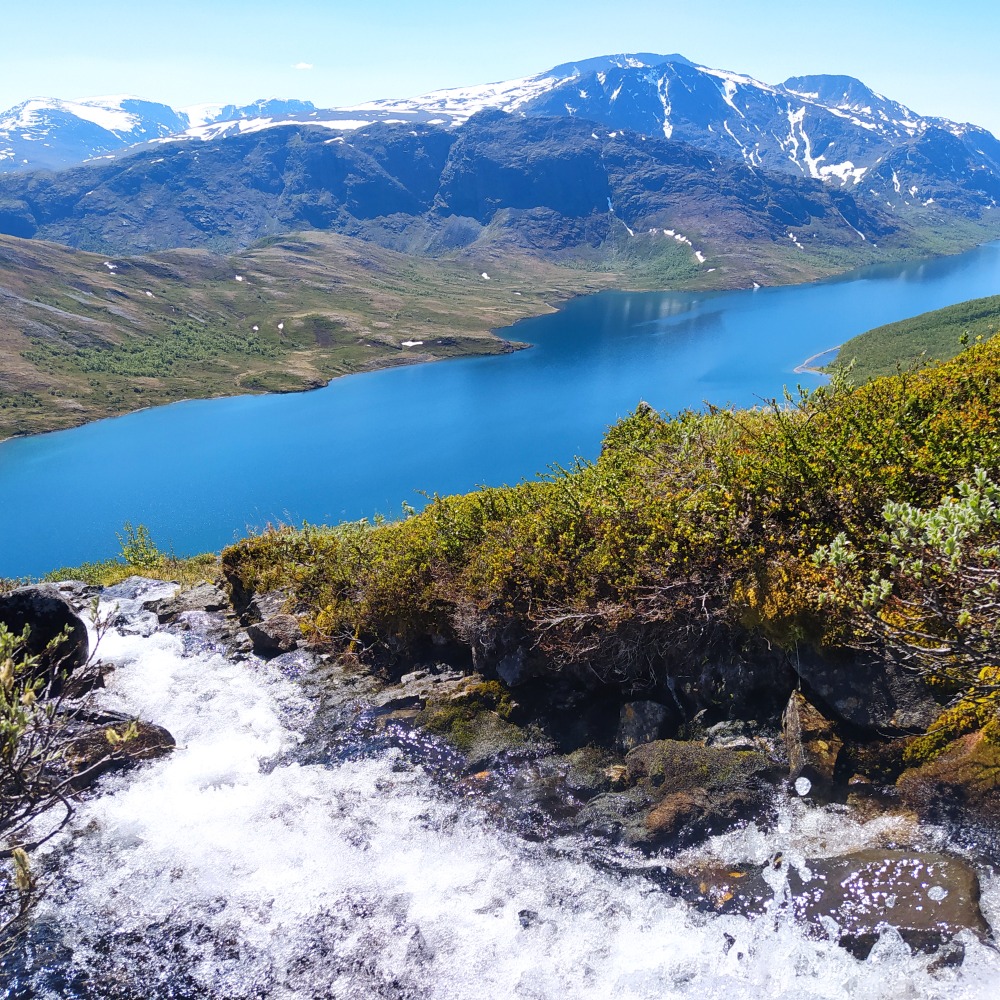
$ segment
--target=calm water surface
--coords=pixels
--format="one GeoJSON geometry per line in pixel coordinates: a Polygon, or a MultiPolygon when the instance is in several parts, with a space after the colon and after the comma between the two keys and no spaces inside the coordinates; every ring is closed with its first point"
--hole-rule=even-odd
{"type": "Polygon", "coordinates": [[[32,574],[117,554],[116,534],[125,520],[147,524],[157,544],[183,554],[217,548],[268,522],[326,522],[399,512],[403,500],[420,505],[419,491],[453,493],[482,484],[511,483],[578,456],[595,457],[606,427],[633,409],[641,398],[663,411],[725,403],[750,404],[781,394],[784,385],[816,385],[818,377],[793,373],[803,360],[874,326],[974,297],[1000,293],[1000,242],[953,257],[871,268],[810,285],[720,293],[604,293],[573,301],[558,313],[520,322],[505,335],[537,345],[518,354],[410,367],[344,378],[312,393],[184,402],[67,431],[0,444],[0,575],[32,574]]]}

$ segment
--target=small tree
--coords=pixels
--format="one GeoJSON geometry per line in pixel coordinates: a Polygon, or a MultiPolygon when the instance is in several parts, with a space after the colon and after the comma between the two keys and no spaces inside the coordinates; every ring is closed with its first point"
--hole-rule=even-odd
{"type": "Polygon", "coordinates": [[[868,649],[879,649],[919,674],[950,682],[967,695],[993,697],[1000,689],[1000,488],[982,468],[977,468],[970,479],[958,484],[955,496],[947,496],[936,506],[925,510],[906,503],[887,502],[883,509],[885,531],[865,545],[855,544],[842,533],[814,554],[815,564],[833,569],[833,582],[826,598],[849,613],[854,643],[868,649]]]}
{"type": "MultiPolygon", "coordinates": [[[[66,631],[53,638],[42,654],[28,654],[29,626],[16,635],[0,622],[0,858],[8,862],[0,865],[0,951],[12,930],[38,899],[39,883],[32,869],[30,854],[62,830],[74,814],[76,789],[105,766],[108,759],[120,751],[134,729],[108,738],[107,754],[87,763],[87,770],[81,774],[69,765],[68,754],[80,734],[79,724],[86,702],[67,699],[66,673],[58,659],[58,650],[65,647],[66,631]]],[[[84,690],[97,678],[97,666],[93,653],[85,665],[76,669],[73,681],[84,690]]],[[[95,616],[99,638],[108,625],[95,616]]]]}

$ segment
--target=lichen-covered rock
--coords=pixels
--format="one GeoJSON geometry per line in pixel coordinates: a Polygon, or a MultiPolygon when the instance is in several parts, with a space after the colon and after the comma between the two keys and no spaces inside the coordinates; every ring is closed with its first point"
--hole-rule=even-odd
{"type": "Polygon", "coordinates": [[[773,798],[773,781],[779,774],[775,762],[764,753],[711,747],[692,741],[661,740],[635,748],[625,758],[626,783],[647,797],[648,807],[638,822],[629,823],[624,833],[627,839],[646,846],[687,843],[763,816],[770,810],[773,798]]]}
{"type": "Polygon", "coordinates": [[[496,756],[508,750],[525,746],[526,736],[522,729],[510,721],[514,704],[507,689],[497,681],[487,681],[480,676],[472,675],[427,699],[423,709],[413,718],[416,724],[446,739],[466,756],[469,767],[473,769],[490,764],[496,756]]]}
{"type": "Polygon", "coordinates": [[[962,737],[948,745],[942,753],[929,762],[905,771],[896,782],[902,801],[926,819],[937,822],[976,823],[1000,839],[1000,742],[993,741],[983,730],[962,737]]]}

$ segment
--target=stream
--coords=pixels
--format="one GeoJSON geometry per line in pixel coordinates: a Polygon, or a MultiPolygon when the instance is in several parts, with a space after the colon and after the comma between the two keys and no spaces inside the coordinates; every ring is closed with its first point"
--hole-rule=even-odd
{"type": "MultiPolygon", "coordinates": [[[[1000,952],[968,934],[963,963],[953,967],[912,951],[888,928],[863,962],[776,909],[753,918],[702,912],[633,871],[636,865],[656,866],[658,858],[629,858],[579,835],[539,837],[496,820],[487,800],[447,771],[460,766],[445,747],[423,738],[372,739],[363,725],[366,705],[351,689],[329,690],[324,711],[347,721],[340,732],[316,745],[319,704],[306,672],[284,661],[228,660],[205,634],[150,625],[137,600],[119,596],[119,627],[102,638],[101,657],[116,666],[99,695],[100,705],[157,721],[175,734],[179,748],[169,756],[103,780],[83,802],[70,828],[37,859],[52,884],[17,949],[0,961],[1,995],[18,1000],[137,1000],[365,998],[475,1000],[664,1000],[668,998],[995,998],[1000,977],[1000,952]]],[[[765,832],[752,824],[669,859],[670,863],[765,861],[776,852],[809,858],[898,843],[947,850],[943,832],[887,816],[861,823],[836,807],[819,808],[791,798],[780,805],[777,825],[765,832]]],[[[1000,877],[980,865],[984,913],[995,929],[1000,919],[1000,877]]]]}

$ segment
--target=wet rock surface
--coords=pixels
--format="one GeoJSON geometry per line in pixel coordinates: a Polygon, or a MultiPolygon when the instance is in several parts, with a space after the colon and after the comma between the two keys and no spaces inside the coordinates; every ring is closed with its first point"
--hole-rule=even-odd
{"type": "Polygon", "coordinates": [[[925,819],[958,827],[975,828],[980,836],[1000,845],[1000,744],[990,740],[984,732],[975,732],[958,739],[948,746],[940,756],[928,763],[905,771],[897,781],[897,789],[903,802],[913,808],[925,819]]]}
{"type": "Polygon", "coordinates": [[[164,728],[152,723],[126,717],[118,713],[104,713],[95,715],[85,715],[74,719],[72,725],[77,734],[68,745],[64,762],[72,776],[73,787],[78,790],[86,789],[103,774],[128,769],[144,761],[153,760],[171,752],[176,746],[175,738],[164,728]]]}
{"type": "Polygon", "coordinates": [[[704,869],[693,877],[686,893],[703,907],[722,913],[787,913],[811,926],[817,935],[832,938],[858,957],[865,958],[886,927],[893,927],[913,950],[935,951],[965,930],[986,939],[992,932],[980,908],[980,884],[975,870],[960,857],[916,850],[866,850],[840,856],[808,860],[795,864],[779,856],[763,866],[733,866],[704,869]]]}
{"type": "MultiPolygon", "coordinates": [[[[837,725],[804,700],[796,703],[795,745],[790,744],[787,711],[784,742],[773,729],[748,720],[726,719],[698,729],[698,739],[641,739],[676,725],[658,702],[616,699],[610,692],[581,692],[524,678],[514,690],[495,678],[428,661],[397,677],[379,675],[355,663],[310,649],[292,648],[260,660],[240,644],[241,627],[231,608],[217,606],[218,592],[196,588],[186,599],[174,585],[134,579],[104,593],[118,603],[118,628],[141,635],[162,629],[180,638],[187,656],[213,651],[247,659],[247,670],[264,670],[294,681],[317,707],[302,729],[300,742],[268,762],[267,769],[289,764],[328,766],[395,753],[397,769],[420,768],[449,797],[466,801],[488,822],[536,842],[564,836],[606,846],[603,866],[631,877],[637,857],[670,859],[673,850],[752,823],[768,830],[788,776],[819,775],[818,780],[835,782],[841,738],[837,725]],[[626,731],[637,742],[624,753],[626,731]]],[[[990,930],[979,909],[976,873],[959,859],[933,852],[884,850],[768,866],[732,864],[694,873],[662,867],[656,884],[712,912],[728,914],[786,914],[862,956],[887,927],[894,927],[910,947],[932,951],[963,931],[985,937],[990,930]]],[[[168,752],[174,741],[167,731],[148,723],[110,757],[109,767],[126,767],[168,752]]],[[[82,774],[108,754],[106,729],[124,730],[127,717],[91,719],[71,762],[82,774]]],[[[420,934],[407,932],[414,960],[432,962],[434,949],[420,934]]],[[[534,908],[524,906],[523,932],[538,933],[548,922],[534,908]]]]}
{"type": "Polygon", "coordinates": [[[782,718],[782,733],[789,761],[789,778],[800,794],[810,794],[817,798],[828,798],[832,792],[838,759],[843,743],[832,721],[828,719],[797,690],[791,696],[782,718]]]}

